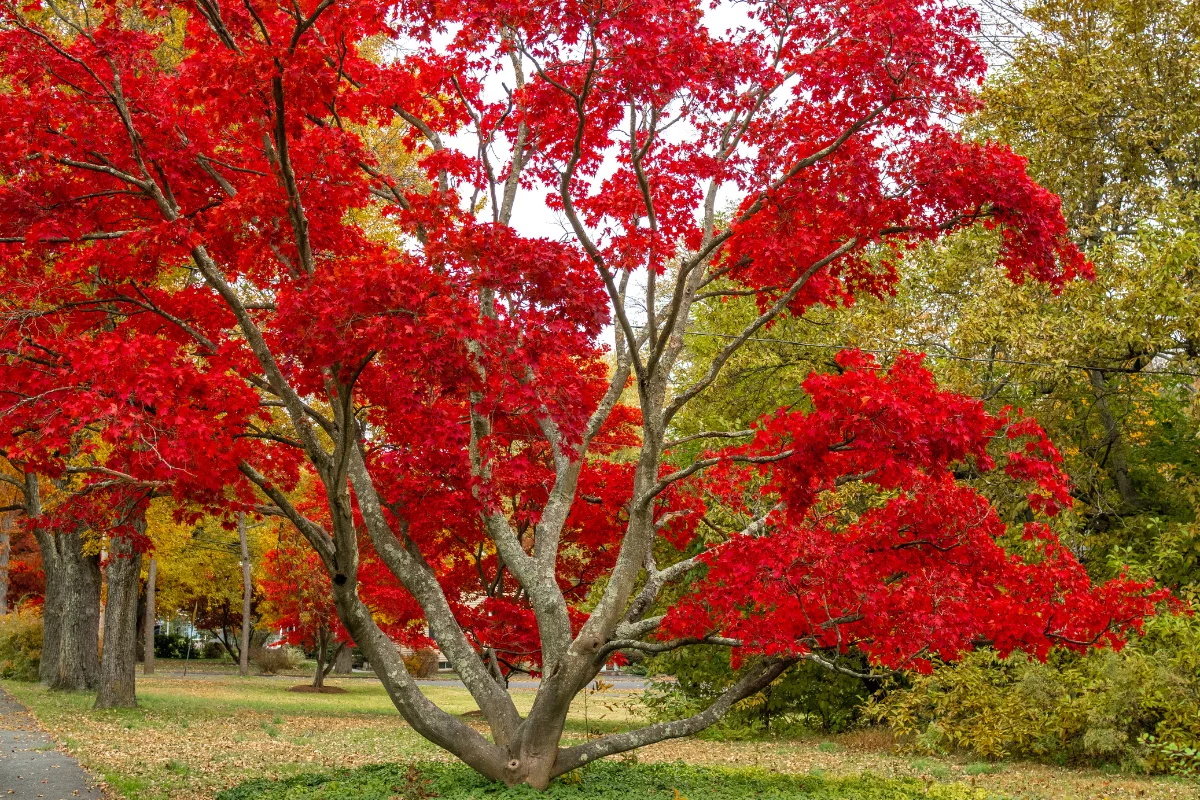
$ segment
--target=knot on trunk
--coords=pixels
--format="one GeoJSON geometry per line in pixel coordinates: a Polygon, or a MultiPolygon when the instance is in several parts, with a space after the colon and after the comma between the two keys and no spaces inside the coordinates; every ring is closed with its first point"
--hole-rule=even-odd
{"type": "Polygon", "coordinates": [[[336,585],[340,586],[344,585],[347,581],[346,575],[338,573],[334,576],[333,581],[336,585]]]}
{"type": "Polygon", "coordinates": [[[506,765],[508,770],[515,772],[520,768],[521,764],[518,759],[512,759],[506,765]]]}

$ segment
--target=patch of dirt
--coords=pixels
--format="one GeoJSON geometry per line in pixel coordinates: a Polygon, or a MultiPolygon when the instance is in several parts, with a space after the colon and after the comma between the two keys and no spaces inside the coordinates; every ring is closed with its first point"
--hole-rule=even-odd
{"type": "Polygon", "coordinates": [[[288,691],[292,692],[305,693],[338,694],[347,694],[348,690],[342,687],[332,686],[317,687],[307,684],[301,684],[289,688],[288,691]]]}
{"type": "Polygon", "coordinates": [[[466,712],[459,715],[460,717],[465,718],[484,718],[484,714],[481,710],[478,709],[466,712]]]}

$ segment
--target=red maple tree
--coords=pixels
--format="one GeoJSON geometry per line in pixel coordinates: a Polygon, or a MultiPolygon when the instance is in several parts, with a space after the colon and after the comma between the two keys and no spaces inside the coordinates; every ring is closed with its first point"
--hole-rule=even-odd
{"type": "Polygon", "coordinates": [[[855,353],[843,356],[843,375],[811,378],[813,412],[782,412],[748,431],[704,431],[690,440],[734,444],[679,463],[672,424],[745,343],[782,315],[891,290],[907,249],[973,225],[994,229],[1008,276],[1059,285],[1091,270],[1067,237],[1057,198],[1028,180],[1022,160],[1003,147],[966,141],[941,121],[971,110],[984,69],[973,12],[947,0],[785,0],[735,4],[742,22],[719,31],[696,0],[465,2],[350,0],[44,3],[1,0],[0,185],[4,453],[25,470],[79,475],[95,486],[146,487],[213,510],[235,507],[288,519],[324,565],[338,615],[413,728],[493,779],[538,786],[593,759],[700,730],[803,658],[838,668],[838,654],[857,646],[883,665],[913,665],[987,641],[1002,649],[1117,643],[1162,597],[1128,580],[1095,588],[1043,525],[1029,527],[1031,557],[1008,554],[995,540],[1005,529],[983,498],[953,477],[958,466],[987,471],[999,457],[1012,479],[1031,483],[1031,510],[1048,514],[1067,501],[1053,448],[1027,419],[990,417],[976,401],[940,392],[914,357],[886,371],[855,353]],[[740,681],[694,717],[560,747],[568,706],[614,651],[733,646],[745,663],[740,681]],[[406,672],[382,621],[405,616],[359,595],[368,564],[393,576],[459,674],[491,726],[491,740],[429,702],[406,672]],[[695,305],[750,292],[761,312],[685,382],[686,335],[695,305]],[[688,559],[705,507],[742,514],[746,528],[688,559]],[[543,673],[532,711],[519,715],[501,677],[515,667],[543,673]],[[878,493],[878,503],[861,515],[837,507],[835,490],[853,481],[878,493]],[[531,205],[558,216],[566,236],[532,236],[516,226],[531,205]],[[315,508],[291,501],[303,472],[320,488],[315,508]],[[416,157],[417,171],[390,171],[395,141],[416,157]],[[616,330],[611,351],[600,343],[609,322],[616,330]],[[994,439],[1019,447],[990,457],[994,439]]]}
{"type": "Polygon", "coordinates": [[[263,619],[264,623],[280,631],[284,642],[314,652],[316,664],[312,686],[318,689],[324,687],[324,679],[343,648],[352,644],[348,635],[338,620],[328,576],[311,549],[291,541],[264,553],[263,576],[258,582],[265,599],[263,619]]]}

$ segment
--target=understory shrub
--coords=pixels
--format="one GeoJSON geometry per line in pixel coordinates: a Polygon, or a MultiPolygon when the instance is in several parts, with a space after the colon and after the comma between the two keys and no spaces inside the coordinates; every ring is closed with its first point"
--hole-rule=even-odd
{"type": "Polygon", "coordinates": [[[416,678],[432,678],[437,676],[439,671],[439,658],[435,650],[424,648],[416,651],[410,655],[403,658],[405,666],[410,675],[416,678]]]}
{"type": "Polygon", "coordinates": [[[707,768],[678,763],[634,765],[605,761],[559,779],[544,793],[524,787],[509,788],[489,781],[461,764],[375,765],[358,769],[301,775],[276,781],[261,779],[247,782],[216,795],[218,800],[422,800],[435,797],[444,800],[628,800],[742,800],[755,797],[784,800],[979,800],[984,795],[961,784],[931,784],[916,780],[891,780],[869,776],[842,779],[778,774],[758,770],[707,768]]]}
{"type": "MultiPolygon", "coordinates": [[[[727,738],[806,730],[834,733],[849,730],[858,720],[872,689],[866,681],[832,671],[820,665],[805,661],[793,667],[763,691],[741,702],[706,735],[727,738]]],[[[701,711],[736,681],[737,673],[730,667],[729,654],[685,650],[652,659],[648,667],[652,676],[670,676],[672,680],[652,680],[643,696],[644,704],[655,719],[675,719],[701,711]]],[[[860,655],[846,655],[846,666],[859,671],[868,667],[860,655]]]]}
{"type": "Polygon", "coordinates": [[[937,667],[930,675],[913,677],[910,687],[891,692],[869,708],[868,716],[889,725],[913,751],[928,753],[969,752],[988,759],[1019,757],[1070,763],[1119,762],[1157,772],[1179,772],[1178,760],[1169,754],[1200,747],[1200,622],[1195,617],[1166,615],[1149,620],[1144,637],[1131,641],[1122,651],[1100,650],[1084,656],[1058,652],[1044,665],[1016,652],[1004,660],[988,649],[970,654],[957,664],[937,667]]]}
{"type": "Polygon", "coordinates": [[[25,681],[37,681],[42,645],[43,629],[42,618],[38,610],[24,609],[0,617],[0,677],[25,681]]]}
{"type": "MultiPolygon", "coordinates": [[[[155,657],[167,659],[183,659],[188,657],[189,639],[183,635],[174,633],[169,634],[163,633],[157,633],[154,638],[155,657]]],[[[197,648],[193,644],[190,657],[194,658],[198,656],[197,648]]]]}
{"type": "Polygon", "coordinates": [[[304,659],[303,653],[298,649],[288,645],[282,645],[274,648],[257,648],[251,651],[251,659],[257,668],[264,674],[276,674],[283,671],[299,669],[304,659]]]}

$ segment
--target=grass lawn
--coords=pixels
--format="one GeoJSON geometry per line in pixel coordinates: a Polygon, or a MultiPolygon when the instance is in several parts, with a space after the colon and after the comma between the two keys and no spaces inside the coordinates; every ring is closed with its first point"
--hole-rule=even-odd
{"type": "MultiPolygon", "coordinates": [[[[164,674],[138,679],[138,710],[94,711],[92,696],[51,693],[36,685],[4,681],[4,687],[33,710],[45,727],[87,767],[107,780],[117,796],[135,800],[209,800],[222,790],[252,778],[274,778],[383,763],[440,760],[447,758],[410,730],[395,711],[378,681],[359,679],[329,680],[349,693],[321,696],[287,691],[303,679],[249,678],[210,673],[182,678],[164,674]]],[[[913,758],[891,754],[889,743],[877,734],[862,732],[836,737],[740,742],[720,742],[692,739],[655,745],[638,753],[642,763],[677,761],[723,767],[756,767],[769,772],[839,776],[872,774],[887,778],[915,778],[924,784],[961,783],[982,790],[980,794],[1016,798],[1132,798],[1200,800],[1200,785],[1184,781],[1021,764],[995,766],[950,759],[913,758]]],[[[568,728],[568,737],[582,741],[586,730],[604,732],[634,724],[637,711],[635,694],[611,691],[588,697],[585,722],[583,701],[577,701],[568,728]]],[[[476,707],[464,689],[451,685],[421,687],[428,696],[452,713],[468,713],[476,707]]],[[[531,706],[533,690],[513,689],[519,709],[531,706]]]]}

